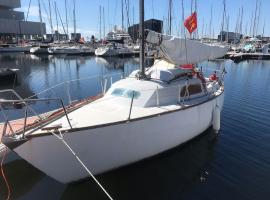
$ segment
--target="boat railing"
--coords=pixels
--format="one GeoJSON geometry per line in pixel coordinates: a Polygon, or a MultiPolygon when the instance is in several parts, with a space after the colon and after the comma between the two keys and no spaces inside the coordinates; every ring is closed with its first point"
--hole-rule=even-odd
{"type": "Polygon", "coordinates": [[[64,93],[64,94],[68,101],[67,104],[68,105],[72,104],[75,100],[76,101],[80,100],[79,97],[73,97],[77,95],[72,96],[71,87],[74,82],[80,82],[80,83],[84,81],[95,80],[96,82],[98,78],[99,79],[100,89],[97,94],[91,96],[93,96],[102,94],[106,94],[105,93],[107,90],[117,79],[113,78],[116,76],[119,76],[121,80],[124,77],[122,73],[112,73],[114,74],[110,74],[101,76],[100,75],[96,76],[90,76],[77,79],[68,80],[57,84],[46,89],[36,93],[26,98],[27,99],[35,98],[43,95],[47,93],[52,92],[57,88],[61,88],[64,93]],[[74,100],[72,99],[75,98],[74,100]]]}
{"type": "MultiPolygon", "coordinates": [[[[29,106],[31,102],[41,102],[56,101],[60,102],[61,106],[60,112],[61,111],[63,111],[63,115],[64,114],[69,125],[70,129],[72,129],[72,126],[70,120],[68,116],[67,110],[61,98],[54,98],[34,99],[21,99],[21,98],[18,100],[0,100],[0,110],[5,121],[4,123],[2,136],[3,135],[4,136],[8,134],[14,136],[17,134],[22,134],[22,138],[24,138],[27,130],[27,126],[30,126],[38,123],[41,124],[47,120],[49,115],[47,116],[42,116],[37,114],[34,118],[35,120],[29,124],[27,123],[28,117],[29,119],[28,113],[30,108],[31,108],[32,111],[36,113],[34,109],[29,106]],[[3,106],[5,104],[11,104],[9,103],[16,104],[24,104],[24,116],[23,120],[20,121],[23,122],[23,126],[21,126],[16,130],[12,129],[12,124],[8,118],[8,115],[5,114],[5,110],[3,106]],[[9,127],[9,134],[7,131],[9,127]],[[10,134],[11,131],[12,134],[10,134]]],[[[15,94],[16,92],[14,91],[10,91],[15,94]]],[[[59,110],[54,113],[58,112],[57,113],[59,114],[59,110]]]]}
{"type": "MultiPolygon", "coordinates": [[[[7,128],[13,134],[17,134],[21,133],[25,134],[26,128],[29,124],[30,119],[35,119],[35,122],[39,122],[41,124],[47,120],[51,113],[62,111],[62,114],[65,114],[69,124],[70,128],[72,128],[71,124],[68,118],[66,111],[70,109],[101,97],[107,90],[109,86],[113,84],[113,82],[123,77],[123,73],[115,73],[102,76],[91,76],[62,82],[55,85],[51,87],[36,93],[26,98],[24,98],[18,94],[15,90],[11,89],[0,90],[0,97],[3,92],[12,98],[8,99],[0,99],[0,118],[2,118],[2,125],[0,121],[0,132],[6,132],[7,128]],[[84,97],[76,94],[72,95],[71,88],[73,83],[79,81],[80,84],[83,80],[99,81],[100,87],[95,94],[84,97]],[[5,111],[10,109],[13,110],[17,113],[15,117],[11,115],[13,114],[5,111]],[[12,127],[15,123],[10,122],[19,122],[21,123],[19,127],[13,128],[12,127]],[[43,102],[49,104],[52,106],[39,106],[43,102]],[[51,93],[56,94],[52,97],[51,93]]],[[[84,91],[86,93],[88,92],[84,91]]]]}

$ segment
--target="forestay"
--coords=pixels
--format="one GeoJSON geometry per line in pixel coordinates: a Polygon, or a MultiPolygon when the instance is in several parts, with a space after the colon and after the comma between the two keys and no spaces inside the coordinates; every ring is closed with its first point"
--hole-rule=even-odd
{"type": "Polygon", "coordinates": [[[228,49],[227,47],[209,44],[205,44],[195,40],[183,39],[172,36],[164,35],[157,33],[153,31],[148,31],[146,39],[147,42],[160,46],[160,50],[161,50],[164,58],[168,61],[172,63],[177,65],[186,64],[195,64],[205,60],[218,58],[223,57],[226,53],[228,49]]]}

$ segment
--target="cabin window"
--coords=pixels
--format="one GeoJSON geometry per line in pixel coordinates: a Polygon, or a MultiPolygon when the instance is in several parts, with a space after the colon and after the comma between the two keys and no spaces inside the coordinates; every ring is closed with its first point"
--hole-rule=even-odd
{"type": "MultiPolygon", "coordinates": [[[[188,91],[189,93],[185,95],[193,95],[198,94],[202,92],[201,85],[199,84],[192,84],[188,86],[188,91]]],[[[180,95],[182,96],[180,97],[184,97],[186,92],[186,86],[184,86],[181,91],[180,95]]]]}
{"type": "Polygon", "coordinates": [[[111,95],[116,96],[124,97],[128,98],[132,98],[134,92],[134,98],[136,99],[140,96],[140,92],[134,90],[122,88],[116,88],[112,91],[111,95]]]}

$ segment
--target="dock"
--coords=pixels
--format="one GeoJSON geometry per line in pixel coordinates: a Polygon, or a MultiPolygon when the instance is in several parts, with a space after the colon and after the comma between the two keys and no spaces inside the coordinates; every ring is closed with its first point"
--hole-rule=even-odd
{"type": "Polygon", "coordinates": [[[270,54],[266,54],[258,52],[254,53],[245,53],[239,52],[241,53],[232,52],[228,52],[225,56],[225,58],[231,59],[232,60],[236,63],[246,60],[270,60],[270,54]]]}

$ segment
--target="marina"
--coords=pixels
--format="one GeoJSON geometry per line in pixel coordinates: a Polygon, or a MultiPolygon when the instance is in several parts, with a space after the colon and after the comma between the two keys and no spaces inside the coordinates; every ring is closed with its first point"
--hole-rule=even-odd
{"type": "MultiPolygon", "coordinates": [[[[238,64],[226,59],[225,61],[206,62],[202,63],[205,69],[213,70],[222,62],[226,64],[227,74],[232,76],[225,76],[226,87],[232,89],[226,92],[221,121],[221,130],[217,140],[210,130],[204,132],[202,136],[180,147],[154,158],[107,173],[97,176],[113,195],[121,199],[161,199],[172,198],[176,200],[179,196],[183,199],[209,197],[210,194],[203,191],[211,191],[211,196],[222,199],[234,198],[245,199],[257,198],[264,199],[268,196],[268,172],[270,164],[267,157],[269,149],[268,143],[269,139],[268,134],[270,130],[267,121],[270,120],[269,101],[270,88],[268,83],[270,74],[269,61],[244,61],[238,64]],[[240,91],[248,91],[248,96],[240,91]],[[235,183],[239,187],[233,187],[235,183]],[[245,154],[248,149],[249,154],[245,154]],[[166,183],[166,187],[161,183],[166,183]]],[[[101,89],[100,82],[84,80],[85,78],[112,74],[114,81],[120,79],[121,75],[126,76],[138,67],[138,60],[131,58],[126,58],[119,63],[118,58],[112,58],[102,63],[92,57],[58,57],[51,58],[45,57],[32,59],[30,55],[16,54],[11,56],[21,63],[26,63],[29,68],[27,72],[20,71],[18,80],[24,80],[14,88],[24,97],[28,97],[45,89],[66,81],[81,78],[81,81],[72,83],[72,99],[83,99],[89,96],[95,96],[101,89]],[[40,81],[42,76],[44,81],[40,81]]],[[[14,153],[10,152],[3,163],[6,175],[12,188],[12,196],[16,199],[40,198],[47,199],[73,199],[79,196],[87,196],[97,199],[105,199],[104,195],[95,184],[84,181],[74,185],[62,185],[22,160],[14,153]]],[[[43,112],[59,108],[53,101],[45,105],[34,105],[34,108],[43,112]]],[[[13,66],[14,62],[9,57],[1,55],[1,61],[7,66],[13,66]]],[[[68,98],[63,91],[63,86],[56,91],[68,102],[68,98]]],[[[14,118],[23,117],[23,113],[19,113],[17,109],[17,113],[12,113],[14,118]]],[[[50,96],[51,92],[39,96],[44,98],[50,96]]],[[[6,198],[6,192],[1,192],[1,198],[6,198]]],[[[1,178],[1,188],[5,188],[5,184],[1,178]]]]}
{"type": "Polygon", "coordinates": [[[139,0],[135,2],[117,0],[113,6],[111,2],[94,2],[90,10],[85,9],[90,4],[72,0],[57,1],[47,0],[26,1],[14,0],[10,1],[0,0],[0,176],[0,199],[111,199],[267,199],[269,195],[268,184],[270,165],[269,149],[270,91],[269,83],[270,71],[270,39],[267,24],[262,24],[260,19],[264,16],[266,1],[257,0],[248,25],[246,11],[252,9],[238,2],[233,3],[238,10],[238,14],[232,17],[231,0],[222,0],[205,5],[196,0],[190,2],[167,0],[156,5],[150,1],[139,0]],[[177,9],[183,16],[174,17],[177,9]],[[86,26],[86,15],[91,17],[86,26]],[[217,23],[217,14],[222,16],[217,23]],[[160,16],[164,10],[167,16],[160,16]],[[185,9],[190,7],[190,13],[185,9]]]}

